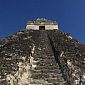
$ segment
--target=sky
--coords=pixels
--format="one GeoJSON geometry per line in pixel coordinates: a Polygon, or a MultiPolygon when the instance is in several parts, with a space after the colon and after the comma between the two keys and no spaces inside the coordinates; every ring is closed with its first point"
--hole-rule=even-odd
{"type": "Polygon", "coordinates": [[[27,21],[29,20],[33,20],[37,18],[45,18],[51,20],[55,20],[57,21],[59,25],[59,29],[65,32],[70,33],[72,37],[80,41],[81,43],[85,44],[85,0],[0,0],[0,39],[2,39],[7,36],[11,35],[16,32],[17,32],[21,29],[25,29],[27,21]]]}

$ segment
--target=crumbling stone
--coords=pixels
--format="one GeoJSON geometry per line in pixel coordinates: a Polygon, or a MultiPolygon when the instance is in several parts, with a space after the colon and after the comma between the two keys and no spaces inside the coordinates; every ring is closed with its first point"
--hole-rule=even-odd
{"type": "Polygon", "coordinates": [[[85,83],[85,46],[84,44],[80,44],[79,41],[76,40],[70,36],[70,34],[62,32],[63,31],[57,30],[47,30],[49,31],[43,30],[23,30],[5,38],[1,41],[0,42],[0,85],[84,85],[85,83]]]}

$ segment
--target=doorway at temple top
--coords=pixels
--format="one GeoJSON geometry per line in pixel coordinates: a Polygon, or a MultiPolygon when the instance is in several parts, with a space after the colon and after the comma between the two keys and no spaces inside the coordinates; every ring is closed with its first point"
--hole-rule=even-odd
{"type": "Polygon", "coordinates": [[[39,26],[39,30],[45,30],[45,26],[39,26]]]}

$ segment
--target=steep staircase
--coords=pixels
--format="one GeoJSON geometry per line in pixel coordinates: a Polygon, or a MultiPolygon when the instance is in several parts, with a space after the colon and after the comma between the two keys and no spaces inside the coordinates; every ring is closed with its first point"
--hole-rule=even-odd
{"type": "MultiPolygon", "coordinates": [[[[32,34],[34,33],[35,34],[39,37],[36,38],[36,43],[34,45],[34,49],[33,47],[32,53],[30,57],[31,70],[30,68],[31,75],[30,84],[28,85],[65,85],[65,82],[62,76],[61,70],[59,68],[58,62],[57,64],[56,62],[52,48],[50,44],[50,40],[49,39],[46,31],[45,30],[41,30],[37,33],[35,30],[32,34]]],[[[34,36],[32,35],[33,38],[36,37],[34,34],[34,36]]]]}

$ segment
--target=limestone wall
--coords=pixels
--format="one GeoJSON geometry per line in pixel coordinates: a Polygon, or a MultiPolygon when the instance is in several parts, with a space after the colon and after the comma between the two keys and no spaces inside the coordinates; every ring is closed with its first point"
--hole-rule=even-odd
{"type": "Polygon", "coordinates": [[[27,29],[39,30],[39,26],[37,25],[27,25],[26,28],[27,29]]]}
{"type": "Polygon", "coordinates": [[[45,29],[48,30],[58,29],[58,25],[45,25],[45,29]]]}
{"type": "MultiPolygon", "coordinates": [[[[58,25],[45,25],[45,30],[49,30],[58,29],[58,25]]],[[[41,25],[27,25],[26,28],[27,29],[39,30],[39,26],[41,25]]]]}

